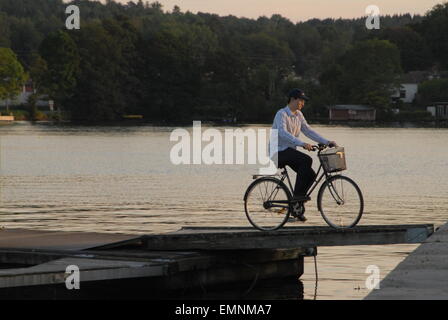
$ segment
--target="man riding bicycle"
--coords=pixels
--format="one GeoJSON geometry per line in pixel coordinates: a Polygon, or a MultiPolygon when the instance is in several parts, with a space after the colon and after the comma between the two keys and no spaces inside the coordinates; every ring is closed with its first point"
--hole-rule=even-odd
{"type": "MultiPolygon", "coordinates": [[[[308,124],[301,111],[306,103],[309,99],[301,89],[292,89],[289,93],[287,106],[279,110],[276,114],[273,123],[272,129],[276,129],[278,133],[278,144],[269,144],[274,148],[278,149],[270,151],[278,168],[282,168],[287,165],[293,169],[297,174],[294,190],[294,199],[303,203],[311,199],[306,196],[308,190],[311,186],[316,178],[316,174],[312,167],[312,159],[313,158],[295,149],[299,146],[309,151],[313,151],[313,146],[302,141],[298,138],[301,132],[309,138],[317,142],[331,146],[337,146],[336,142],[327,140],[312,129],[308,124]]],[[[307,221],[302,212],[297,218],[302,221],[307,221]]]]}

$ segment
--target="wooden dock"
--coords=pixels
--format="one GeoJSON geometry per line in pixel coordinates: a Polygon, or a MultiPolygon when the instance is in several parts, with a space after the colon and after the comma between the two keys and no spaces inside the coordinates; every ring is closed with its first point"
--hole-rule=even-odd
{"type": "Polygon", "coordinates": [[[21,229],[0,229],[0,248],[19,249],[36,249],[41,250],[45,249],[54,250],[83,250],[108,244],[127,240],[136,239],[136,235],[99,233],[79,232],[40,231],[21,229]]]}
{"type": "Polygon", "coordinates": [[[434,230],[433,225],[423,224],[421,225],[392,225],[360,226],[355,228],[338,230],[328,227],[285,227],[278,231],[268,232],[261,232],[249,227],[185,227],[176,232],[162,235],[150,235],[141,237],[147,250],[205,250],[264,249],[287,248],[333,246],[398,244],[403,243],[418,243],[424,241],[434,230]]]}
{"type": "Polygon", "coordinates": [[[337,230],[327,227],[289,227],[273,232],[261,232],[250,228],[232,227],[183,228],[176,232],[158,235],[132,235],[71,232],[38,231],[18,229],[0,229],[0,298],[51,298],[62,299],[109,297],[115,290],[118,297],[135,298],[153,298],[170,297],[170,292],[195,288],[202,288],[231,283],[253,283],[259,280],[277,278],[299,278],[303,273],[304,257],[316,255],[318,246],[360,245],[422,242],[433,233],[433,225],[405,225],[401,226],[362,226],[347,230],[337,230]],[[80,290],[68,290],[65,285],[66,267],[75,264],[80,270],[80,290]]]}

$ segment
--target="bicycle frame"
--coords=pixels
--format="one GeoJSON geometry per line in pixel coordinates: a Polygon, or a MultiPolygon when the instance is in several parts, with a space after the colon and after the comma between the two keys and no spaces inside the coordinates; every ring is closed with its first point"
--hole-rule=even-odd
{"type": "MultiPolygon", "coordinates": [[[[307,193],[306,196],[310,196],[311,194],[318,185],[322,180],[325,176],[326,180],[327,180],[332,176],[324,170],[322,164],[321,164],[316,174],[317,179],[315,179],[315,180],[310,188],[307,193]],[[319,174],[322,169],[322,173],[319,177],[319,174]]],[[[291,182],[288,172],[286,168],[283,168],[283,172],[282,170],[280,179],[283,183],[286,177],[290,190],[293,191],[294,189],[291,182]]]]}
{"type": "MultiPolygon", "coordinates": [[[[320,157],[318,156],[320,163],[319,169],[316,174],[316,178],[306,194],[307,197],[309,197],[325,176],[325,181],[327,181],[332,177],[331,173],[327,172],[324,168],[321,161],[320,157]]],[[[278,204],[286,204],[289,206],[290,203],[294,203],[296,201],[280,200],[267,200],[266,203],[269,204],[269,207],[280,207],[284,208],[287,206],[281,205],[275,205],[278,204]]],[[[281,177],[279,180],[285,183],[284,179],[287,179],[290,192],[293,193],[294,188],[293,187],[286,167],[282,168],[281,177]]],[[[333,185],[331,183],[329,190],[335,200],[338,204],[342,204],[343,200],[337,193],[333,185]]],[[[271,198],[275,190],[271,194],[268,199],[271,198]]],[[[277,193],[273,196],[275,197],[277,193]]],[[[276,190],[278,191],[278,187],[276,190]]]]}

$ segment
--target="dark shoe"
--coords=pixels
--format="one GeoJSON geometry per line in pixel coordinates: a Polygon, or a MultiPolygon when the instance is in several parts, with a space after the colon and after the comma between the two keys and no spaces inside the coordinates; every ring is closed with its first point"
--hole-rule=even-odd
{"type": "Polygon", "coordinates": [[[298,202],[294,204],[293,205],[291,215],[295,218],[300,221],[304,222],[308,219],[304,216],[305,211],[305,207],[303,203],[304,202],[298,202]]]}
{"type": "Polygon", "coordinates": [[[298,217],[292,216],[289,217],[287,222],[291,223],[298,222],[303,222],[307,221],[307,218],[303,215],[298,217]]]}

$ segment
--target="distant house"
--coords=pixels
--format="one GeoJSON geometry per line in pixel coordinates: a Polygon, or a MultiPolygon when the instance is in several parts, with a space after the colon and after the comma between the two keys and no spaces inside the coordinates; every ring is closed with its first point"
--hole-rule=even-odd
{"type": "MultiPolygon", "coordinates": [[[[22,91],[13,99],[8,100],[10,101],[4,100],[0,100],[0,109],[5,109],[7,105],[12,106],[24,105],[28,102],[28,98],[29,98],[31,94],[36,93],[35,92],[32,81],[30,80],[22,87],[22,91]]],[[[49,108],[49,104],[48,101],[44,100],[45,96],[41,96],[41,100],[40,98],[36,103],[37,107],[49,108]]]]}
{"type": "Polygon", "coordinates": [[[335,105],[329,107],[329,119],[335,121],[357,120],[370,121],[375,121],[376,117],[376,112],[375,108],[363,105],[335,105]]]}
{"type": "Polygon", "coordinates": [[[416,83],[402,83],[398,92],[393,95],[392,98],[399,99],[405,103],[412,103],[418,91],[418,84],[416,83]]]}
{"type": "Polygon", "coordinates": [[[34,91],[31,83],[27,82],[22,88],[22,90],[15,98],[8,101],[4,100],[0,100],[0,106],[4,107],[8,104],[9,105],[22,105],[27,103],[28,98],[34,91]]]}
{"type": "Polygon", "coordinates": [[[431,72],[425,71],[412,71],[401,76],[400,81],[400,88],[393,93],[391,97],[394,101],[400,100],[405,103],[411,103],[414,101],[415,97],[418,92],[418,87],[421,82],[434,78],[434,76],[431,72]]]}
{"type": "Polygon", "coordinates": [[[427,111],[431,113],[432,116],[438,119],[448,119],[448,102],[437,102],[432,105],[433,106],[428,106],[427,109],[427,111]]]}

